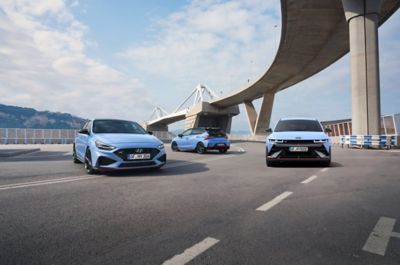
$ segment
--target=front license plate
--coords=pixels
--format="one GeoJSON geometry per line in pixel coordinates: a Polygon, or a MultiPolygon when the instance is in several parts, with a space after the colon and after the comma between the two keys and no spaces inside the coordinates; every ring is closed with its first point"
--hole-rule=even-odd
{"type": "Polygon", "coordinates": [[[217,144],[217,146],[225,146],[225,144],[217,144]]]}
{"type": "Polygon", "coordinates": [[[128,159],[131,160],[138,160],[149,159],[151,158],[151,154],[128,154],[128,159]]]}
{"type": "Polygon", "coordinates": [[[298,146],[294,146],[296,147],[291,147],[290,146],[289,151],[294,152],[308,152],[308,147],[298,146]]]}

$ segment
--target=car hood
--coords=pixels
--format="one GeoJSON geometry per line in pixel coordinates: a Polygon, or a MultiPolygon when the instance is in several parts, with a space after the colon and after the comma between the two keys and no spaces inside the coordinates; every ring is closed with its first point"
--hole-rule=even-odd
{"type": "Polygon", "coordinates": [[[325,139],[329,137],[323,132],[311,132],[305,131],[307,132],[301,131],[297,131],[299,132],[274,132],[270,135],[267,137],[270,139],[275,139],[294,140],[306,140],[325,139]]]}
{"type": "Polygon", "coordinates": [[[146,134],[96,134],[96,139],[104,143],[109,144],[133,143],[138,143],[155,144],[159,144],[162,142],[154,136],[146,134]]]}

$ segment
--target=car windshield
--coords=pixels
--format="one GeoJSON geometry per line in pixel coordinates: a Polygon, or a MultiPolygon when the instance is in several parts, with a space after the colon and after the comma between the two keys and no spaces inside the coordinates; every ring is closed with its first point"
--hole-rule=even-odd
{"type": "Polygon", "coordinates": [[[226,135],[222,130],[214,129],[207,129],[207,132],[210,136],[215,137],[225,137],[226,135]]]}
{"type": "Polygon", "coordinates": [[[146,134],[146,132],[140,125],[135,122],[118,120],[95,120],[93,124],[93,132],[96,133],[119,133],[138,134],[146,134]]]}
{"type": "Polygon", "coordinates": [[[275,129],[275,132],[296,131],[308,131],[321,132],[323,131],[318,121],[314,120],[280,120],[277,125],[275,129]]]}

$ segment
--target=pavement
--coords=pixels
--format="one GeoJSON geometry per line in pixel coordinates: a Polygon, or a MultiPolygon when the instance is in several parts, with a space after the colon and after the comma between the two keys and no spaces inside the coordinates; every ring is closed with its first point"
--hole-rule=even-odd
{"type": "Polygon", "coordinates": [[[0,159],[0,264],[280,264],[341,264],[400,265],[400,151],[358,150],[334,148],[332,167],[324,168],[317,165],[287,164],[280,167],[266,168],[264,156],[264,145],[260,143],[236,143],[228,154],[198,154],[186,152],[172,152],[167,144],[168,164],[160,171],[143,170],[92,176],[86,175],[82,164],[72,164],[70,146],[44,147],[38,152],[0,159]]]}

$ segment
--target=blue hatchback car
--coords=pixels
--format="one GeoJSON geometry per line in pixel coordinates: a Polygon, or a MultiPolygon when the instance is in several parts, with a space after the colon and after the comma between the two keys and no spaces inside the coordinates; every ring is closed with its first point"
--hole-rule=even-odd
{"type": "Polygon", "coordinates": [[[77,163],[81,162],[85,164],[85,169],[88,174],[93,174],[97,172],[143,168],[160,168],[166,164],[166,154],[163,143],[157,138],[151,135],[142,128],[138,123],[130,121],[111,119],[95,119],[91,121],[88,121],[78,133],[73,144],[73,162],[77,163]]]}
{"type": "Polygon", "coordinates": [[[226,153],[230,148],[230,142],[227,136],[221,129],[215,128],[192,128],[194,129],[189,129],[180,134],[172,140],[171,145],[171,149],[174,151],[195,151],[200,154],[203,154],[207,152],[207,150],[217,150],[221,153],[226,153]]]}

